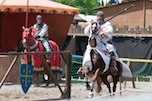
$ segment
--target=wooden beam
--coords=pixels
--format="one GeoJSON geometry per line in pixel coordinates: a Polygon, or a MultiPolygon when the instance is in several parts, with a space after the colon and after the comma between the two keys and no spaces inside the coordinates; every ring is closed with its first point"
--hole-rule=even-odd
{"type": "Polygon", "coordinates": [[[66,74],[66,86],[64,92],[64,94],[59,98],[64,99],[68,99],[66,98],[70,99],[71,97],[71,68],[72,64],[71,60],[72,62],[72,57],[70,51],[68,54],[64,54],[63,56],[67,65],[66,74]]]}
{"type": "Polygon", "coordinates": [[[146,27],[146,0],[143,0],[143,22],[144,20],[143,25],[144,30],[146,27]]]}
{"type": "Polygon", "coordinates": [[[15,56],[13,60],[5,74],[0,83],[0,89],[4,83],[6,79],[10,73],[14,65],[18,58],[18,54],[17,56],[15,56]]]}
{"type": "Polygon", "coordinates": [[[54,82],[58,87],[62,95],[63,95],[63,92],[60,85],[59,84],[52,71],[46,62],[45,57],[44,59],[44,55],[40,54],[42,60],[45,68],[48,70],[50,75],[54,82]]]}
{"type": "MultiPolygon", "coordinates": [[[[134,34],[127,33],[129,34],[119,33],[115,33],[111,36],[116,37],[152,37],[152,34],[139,34],[133,33],[134,34]]],[[[78,37],[88,37],[88,36],[82,33],[74,33],[76,34],[69,33],[68,36],[74,36],[74,35],[78,37]]]]}
{"type": "Polygon", "coordinates": [[[43,55],[50,54],[66,54],[70,52],[68,51],[62,51],[58,52],[0,52],[0,55],[28,55],[39,54],[43,55]]]}
{"type": "Polygon", "coordinates": [[[152,63],[152,60],[144,59],[136,59],[124,58],[120,58],[120,60],[124,61],[137,62],[152,63]]]}
{"type": "Polygon", "coordinates": [[[135,86],[135,82],[132,69],[132,64],[129,60],[127,63],[127,64],[129,67],[131,71],[132,75],[132,82],[133,88],[137,88],[135,86]]]}

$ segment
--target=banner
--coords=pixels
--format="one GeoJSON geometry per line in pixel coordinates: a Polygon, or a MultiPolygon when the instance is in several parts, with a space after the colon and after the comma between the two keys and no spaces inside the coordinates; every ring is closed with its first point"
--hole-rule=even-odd
{"type": "Polygon", "coordinates": [[[106,6],[107,4],[107,0],[103,0],[103,5],[106,6]]]}
{"type": "Polygon", "coordinates": [[[112,0],[107,0],[107,5],[110,1],[112,0]]]}
{"type": "Polygon", "coordinates": [[[98,0],[96,1],[102,5],[103,0],[98,0]]]}
{"type": "Polygon", "coordinates": [[[123,0],[119,0],[119,4],[121,4],[123,0]]]}
{"type": "Polygon", "coordinates": [[[119,0],[115,0],[115,3],[118,4],[119,2],[119,0]]]}

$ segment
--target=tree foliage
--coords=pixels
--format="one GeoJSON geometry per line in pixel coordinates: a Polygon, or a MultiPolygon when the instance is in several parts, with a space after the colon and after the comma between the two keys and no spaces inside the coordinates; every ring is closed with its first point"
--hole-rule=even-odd
{"type": "Polygon", "coordinates": [[[58,0],[58,2],[71,6],[75,7],[80,9],[80,13],[85,14],[93,14],[94,12],[92,9],[96,7],[99,7],[99,2],[98,4],[97,0],[58,0]]]}
{"type": "MultiPolygon", "coordinates": [[[[60,3],[75,7],[80,9],[80,13],[85,14],[93,14],[96,12],[91,9],[101,6],[98,1],[100,0],[54,0],[52,1],[60,2],[60,3]]],[[[106,5],[109,6],[115,3],[115,0],[110,0],[110,2],[106,5]]],[[[127,2],[132,1],[134,0],[123,0],[123,2],[127,2]]]]}

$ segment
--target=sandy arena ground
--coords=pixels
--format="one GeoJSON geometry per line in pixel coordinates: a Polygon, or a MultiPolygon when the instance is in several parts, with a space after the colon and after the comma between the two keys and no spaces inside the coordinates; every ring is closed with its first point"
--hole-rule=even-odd
{"type": "MultiPolygon", "coordinates": [[[[152,101],[152,83],[148,82],[136,82],[136,89],[133,89],[132,86],[131,82],[127,82],[127,86],[126,91],[122,92],[122,96],[118,95],[120,94],[116,94],[116,96],[112,97],[100,97],[106,94],[108,94],[108,90],[106,86],[105,88],[105,85],[101,86],[103,87],[102,92],[98,93],[100,94],[93,93],[95,94],[94,98],[88,98],[88,92],[85,87],[85,84],[83,83],[73,83],[71,89],[71,99],[69,100],[62,100],[65,101],[109,101],[111,100],[109,99],[114,99],[110,101],[123,101],[119,98],[123,98],[123,100],[124,101],[128,101],[128,96],[133,100],[129,100],[131,101],[136,100],[133,98],[137,98],[139,99],[135,101],[151,101],[152,101]],[[135,91],[141,91],[140,93],[135,91]],[[127,91],[129,90],[131,90],[132,91],[127,91]],[[150,100],[145,100],[148,99],[150,100]],[[144,100],[141,100],[142,99],[144,100]]],[[[55,98],[59,98],[60,96],[60,92],[57,87],[54,86],[54,84],[50,84],[50,86],[46,88],[44,84],[39,87],[35,87],[33,84],[32,86],[29,90],[27,94],[24,94],[22,90],[20,85],[5,84],[5,86],[4,84],[0,90],[0,101],[37,101],[52,101],[51,99],[55,98]]],[[[117,92],[119,89],[119,85],[117,85],[117,92]]],[[[64,85],[62,84],[63,85],[62,87],[64,90],[64,85]]]]}

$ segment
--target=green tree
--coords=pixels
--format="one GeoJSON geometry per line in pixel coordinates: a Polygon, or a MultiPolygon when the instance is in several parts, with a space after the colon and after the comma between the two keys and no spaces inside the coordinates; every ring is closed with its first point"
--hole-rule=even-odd
{"type": "MultiPolygon", "coordinates": [[[[60,3],[75,7],[80,9],[80,13],[85,14],[93,14],[96,12],[93,10],[92,9],[103,5],[101,3],[100,5],[98,1],[100,0],[54,0],[52,1],[60,2],[60,3]]],[[[115,0],[110,0],[110,2],[106,5],[109,6],[115,3],[115,0]]],[[[134,0],[123,0],[123,2],[127,2],[132,1],[134,0]]]]}
{"type": "Polygon", "coordinates": [[[71,6],[75,7],[80,9],[80,13],[85,14],[94,14],[94,11],[92,9],[96,7],[99,7],[99,2],[98,4],[97,0],[57,0],[58,2],[71,6]]]}

